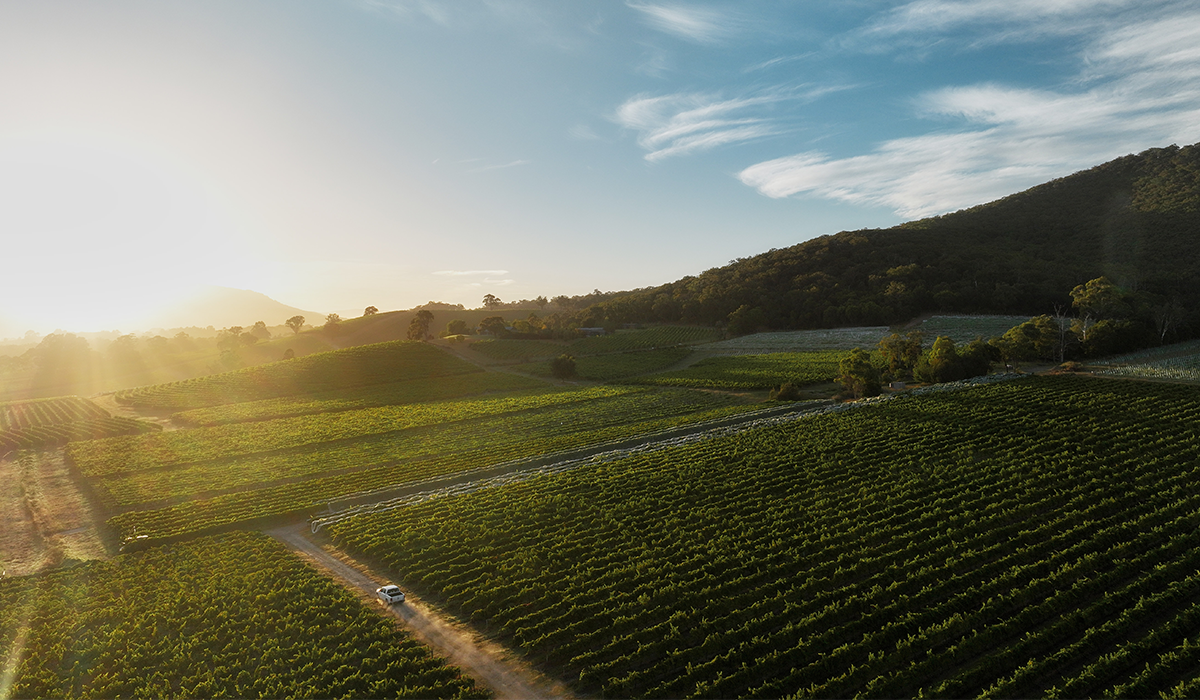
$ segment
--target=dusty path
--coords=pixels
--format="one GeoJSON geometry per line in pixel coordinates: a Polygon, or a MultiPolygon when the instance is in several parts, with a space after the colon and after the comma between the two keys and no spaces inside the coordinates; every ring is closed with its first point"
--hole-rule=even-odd
{"type": "MultiPolygon", "coordinates": [[[[498,700],[513,700],[572,697],[562,684],[553,683],[513,657],[502,647],[480,637],[472,631],[440,614],[406,590],[406,603],[390,606],[390,613],[402,620],[408,631],[438,654],[493,691],[498,700]]],[[[307,523],[297,523],[267,532],[361,597],[381,605],[375,598],[375,589],[387,582],[382,575],[373,573],[341,552],[320,546],[306,536],[307,523]]]]}
{"type": "Polygon", "coordinates": [[[8,576],[32,574],[54,568],[69,560],[107,559],[109,555],[100,537],[98,528],[102,520],[78,487],[64,461],[61,448],[51,450],[27,451],[0,456],[0,573],[8,576]]]}
{"type": "Polygon", "coordinates": [[[108,392],[88,397],[91,401],[113,415],[135,419],[158,424],[165,430],[176,430],[180,427],[172,422],[168,414],[156,414],[148,412],[140,412],[128,406],[118,403],[113,392],[108,392]]]}

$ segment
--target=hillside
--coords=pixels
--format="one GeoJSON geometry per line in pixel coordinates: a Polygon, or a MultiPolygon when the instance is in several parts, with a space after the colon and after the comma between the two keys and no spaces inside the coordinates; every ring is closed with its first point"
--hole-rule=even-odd
{"type": "Polygon", "coordinates": [[[1069,306],[1072,287],[1104,274],[1124,289],[1141,292],[1147,304],[1176,297],[1193,315],[1200,310],[1200,292],[1187,283],[1200,269],[1200,145],[1154,149],[1107,163],[980,206],[885,229],[846,231],[750,257],[657,287],[623,293],[592,308],[593,316],[605,316],[610,322],[653,321],[735,325],[745,329],[765,327],[777,329],[891,324],[929,311],[1036,315],[1051,312],[1055,304],[1069,306]]]}
{"type": "Polygon", "coordinates": [[[179,302],[148,323],[147,328],[173,328],[190,326],[222,328],[239,325],[248,327],[261,320],[271,326],[282,325],[287,319],[297,315],[303,316],[312,324],[319,324],[325,315],[314,311],[307,311],[281,303],[259,292],[215,286],[207,286],[193,296],[179,302]]]}

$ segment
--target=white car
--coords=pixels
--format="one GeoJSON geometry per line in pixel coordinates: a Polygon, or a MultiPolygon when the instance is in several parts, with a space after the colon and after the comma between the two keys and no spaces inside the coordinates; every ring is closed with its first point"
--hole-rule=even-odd
{"type": "Polygon", "coordinates": [[[398,586],[389,584],[382,587],[378,588],[376,592],[379,599],[386,604],[402,603],[405,599],[405,595],[398,586]]]}

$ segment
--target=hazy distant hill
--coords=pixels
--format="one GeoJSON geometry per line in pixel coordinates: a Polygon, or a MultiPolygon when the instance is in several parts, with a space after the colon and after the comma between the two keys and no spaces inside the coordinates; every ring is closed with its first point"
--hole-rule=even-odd
{"type": "Polygon", "coordinates": [[[894,323],[929,311],[1034,315],[1051,312],[1055,304],[1069,306],[1072,287],[1104,274],[1127,290],[1141,292],[1149,305],[1175,298],[1190,312],[1193,328],[1200,327],[1200,288],[1192,282],[1200,276],[1200,145],[1181,148],[1173,146],[1127,156],[988,204],[887,229],[842,232],[748,258],[661,286],[625,293],[591,308],[593,319],[612,322],[659,321],[789,328],[894,323]]]}
{"type": "Polygon", "coordinates": [[[195,296],[182,302],[151,321],[146,328],[174,328],[194,326],[203,328],[212,325],[216,330],[232,326],[248,327],[260,320],[271,326],[281,325],[289,318],[296,315],[303,315],[309,324],[320,325],[324,320],[325,314],[296,308],[274,300],[259,292],[215,286],[208,286],[195,296]]]}

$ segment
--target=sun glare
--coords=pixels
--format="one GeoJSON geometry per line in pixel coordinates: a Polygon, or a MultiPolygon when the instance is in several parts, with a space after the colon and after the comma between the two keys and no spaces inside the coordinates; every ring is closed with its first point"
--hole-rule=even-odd
{"type": "Polygon", "coordinates": [[[246,242],[240,241],[228,218],[196,180],[165,163],[126,147],[66,140],[31,139],[0,144],[0,230],[5,231],[8,264],[0,286],[5,301],[0,316],[43,333],[56,329],[87,331],[129,328],[201,284],[214,284],[245,267],[246,242]]]}

